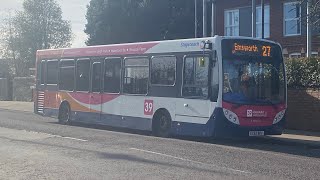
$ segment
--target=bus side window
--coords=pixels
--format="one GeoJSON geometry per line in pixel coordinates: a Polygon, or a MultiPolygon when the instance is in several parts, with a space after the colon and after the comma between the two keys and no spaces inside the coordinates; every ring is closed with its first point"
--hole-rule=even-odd
{"type": "Polygon", "coordinates": [[[40,82],[43,86],[45,83],[45,76],[46,70],[45,72],[46,66],[46,61],[44,60],[41,61],[41,65],[40,74],[41,72],[40,77],[40,82]]]}
{"type": "Polygon", "coordinates": [[[153,56],[151,60],[151,84],[153,85],[172,86],[175,84],[176,74],[176,57],[174,56],[153,56]]]}
{"type": "Polygon", "coordinates": [[[99,62],[94,62],[92,65],[92,74],[91,78],[92,88],[92,92],[101,92],[101,76],[102,78],[101,74],[102,70],[101,63],[99,62]]]}
{"type": "Polygon", "coordinates": [[[211,81],[211,96],[210,100],[214,102],[216,102],[218,98],[219,86],[219,75],[218,66],[218,62],[214,62],[217,64],[213,67],[212,66],[211,81]]]}
{"type": "Polygon", "coordinates": [[[61,60],[60,63],[60,69],[59,84],[59,88],[60,90],[73,91],[74,89],[75,73],[75,69],[74,60],[72,59],[68,59],[66,60],[61,60]]]}
{"type": "Polygon", "coordinates": [[[147,94],[148,90],[149,69],[149,58],[147,57],[135,57],[133,58],[126,58],[124,61],[124,71],[123,92],[129,94],[147,94]]]}
{"type": "Polygon", "coordinates": [[[47,62],[47,66],[46,70],[47,68],[46,77],[46,82],[47,84],[56,85],[58,82],[58,60],[48,60],[47,62]]]}
{"type": "Polygon", "coordinates": [[[89,85],[90,67],[90,59],[80,59],[78,60],[77,60],[76,77],[76,90],[79,91],[89,91],[89,85]]]}
{"type": "Polygon", "coordinates": [[[121,68],[121,58],[107,58],[105,61],[105,65],[104,82],[104,92],[111,93],[120,93],[120,86],[121,68]]]}

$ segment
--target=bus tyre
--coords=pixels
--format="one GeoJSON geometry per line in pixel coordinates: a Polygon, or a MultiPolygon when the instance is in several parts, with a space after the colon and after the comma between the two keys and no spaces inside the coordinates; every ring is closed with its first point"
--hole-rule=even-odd
{"type": "Polygon", "coordinates": [[[154,135],[160,137],[168,137],[170,136],[171,124],[171,119],[169,113],[166,111],[163,110],[155,114],[155,116],[153,120],[153,126],[152,130],[154,135]]]}
{"type": "Polygon", "coordinates": [[[66,125],[71,123],[71,110],[69,105],[65,103],[66,104],[62,104],[59,110],[59,115],[58,120],[60,124],[66,125]]]}

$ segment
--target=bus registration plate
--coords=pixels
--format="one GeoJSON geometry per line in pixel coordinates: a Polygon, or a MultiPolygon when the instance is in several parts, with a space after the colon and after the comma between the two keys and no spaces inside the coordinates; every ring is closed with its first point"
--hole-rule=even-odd
{"type": "Polygon", "coordinates": [[[249,131],[249,136],[264,136],[264,131],[249,131]]]}

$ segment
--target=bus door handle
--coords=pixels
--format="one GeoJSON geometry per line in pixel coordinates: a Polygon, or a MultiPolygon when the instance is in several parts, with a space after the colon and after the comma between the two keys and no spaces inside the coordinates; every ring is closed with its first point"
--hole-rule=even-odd
{"type": "Polygon", "coordinates": [[[189,105],[185,103],[184,106],[184,107],[188,107],[189,105]]]}

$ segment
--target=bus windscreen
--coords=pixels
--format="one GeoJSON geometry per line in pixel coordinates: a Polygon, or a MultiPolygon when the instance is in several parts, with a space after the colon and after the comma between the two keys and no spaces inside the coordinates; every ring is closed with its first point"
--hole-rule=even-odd
{"type": "Polygon", "coordinates": [[[223,99],[228,102],[240,104],[276,104],[283,103],[285,99],[285,90],[284,67],[280,46],[275,44],[256,40],[225,40],[222,42],[223,58],[223,70],[224,74],[223,95],[223,99]]]}

